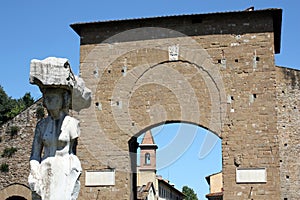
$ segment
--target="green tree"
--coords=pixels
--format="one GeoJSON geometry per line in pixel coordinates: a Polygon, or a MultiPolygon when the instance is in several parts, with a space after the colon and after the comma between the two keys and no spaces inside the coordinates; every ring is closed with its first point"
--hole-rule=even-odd
{"type": "Polygon", "coordinates": [[[21,102],[20,103],[24,105],[25,107],[26,108],[30,106],[34,103],[34,99],[33,98],[29,92],[25,93],[25,94],[21,99],[17,100],[21,102]]]}
{"type": "Polygon", "coordinates": [[[185,200],[198,200],[197,194],[195,193],[193,189],[188,187],[189,186],[183,186],[182,191],[182,193],[186,196],[185,200]]]}
{"type": "Polygon", "coordinates": [[[8,119],[12,119],[13,118],[25,109],[32,105],[34,102],[33,96],[32,98],[30,94],[30,93],[27,92],[22,98],[15,100],[17,99],[11,99],[11,103],[13,107],[6,113],[8,119]]]}
{"type": "Polygon", "coordinates": [[[2,86],[0,86],[0,124],[1,124],[7,121],[8,119],[9,121],[9,118],[7,114],[12,110],[14,106],[11,98],[7,96],[7,95],[2,86]]]}
{"type": "Polygon", "coordinates": [[[34,103],[34,100],[30,93],[25,93],[25,94],[22,98],[18,99],[14,99],[8,96],[4,90],[2,86],[0,86],[0,124],[2,124],[18,115],[21,111],[30,106],[34,103]]]}
{"type": "Polygon", "coordinates": [[[13,100],[12,98],[10,103],[12,107],[10,107],[8,111],[6,113],[6,117],[8,120],[13,118],[21,112],[25,107],[25,105],[21,102],[18,101],[14,99],[13,100]]]}

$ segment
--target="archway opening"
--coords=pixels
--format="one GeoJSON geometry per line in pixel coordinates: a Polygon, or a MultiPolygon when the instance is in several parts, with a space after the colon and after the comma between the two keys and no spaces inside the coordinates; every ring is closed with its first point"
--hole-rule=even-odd
{"type": "Polygon", "coordinates": [[[133,175],[133,184],[136,185],[137,195],[147,186],[150,187],[148,182],[153,182],[153,188],[155,188],[155,194],[161,198],[176,199],[182,199],[176,196],[176,190],[182,192],[183,187],[187,186],[195,191],[199,200],[209,199],[205,195],[217,191],[222,191],[222,180],[219,181],[221,185],[214,185],[215,188],[210,188],[210,179],[212,175],[221,174],[219,177],[222,179],[222,141],[217,135],[208,130],[197,125],[185,123],[170,123],[161,125],[154,126],[140,133],[135,136],[137,141],[135,159],[136,177],[133,175]],[[165,182],[174,188],[173,192],[169,189],[163,188],[160,184],[165,182]]]}
{"type": "Polygon", "coordinates": [[[19,196],[12,196],[6,199],[7,200],[28,200],[26,198],[19,196]]]}

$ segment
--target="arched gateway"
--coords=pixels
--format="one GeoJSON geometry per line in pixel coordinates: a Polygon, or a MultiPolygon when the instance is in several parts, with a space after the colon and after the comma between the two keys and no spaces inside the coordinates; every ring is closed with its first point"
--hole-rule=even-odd
{"type": "Polygon", "coordinates": [[[14,183],[16,184],[12,184],[1,190],[0,191],[0,195],[1,199],[6,200],[30,200],[31,198],[31,191],[28,186],[22,184],[14,183]]]}
{"type": "MultiPolygon", "coordinates": [[[[296,102],[288,100],[287,94],[297,92],[299,72],[276,67],[274,61],[274,54],[280,52],[281,18],[282,10],[278,9],[179,16],[74,24],[70,26],[80,35],[81,42],[80,49],[81,56],[80,75],[93,93],[93,106],[77,114],[81,122],[82,137],[79,142],[78,155],[81,159],[84,171],[81,177],[82,188],[80,194],[83,198],[98,199],[135,199],[135,167],[136,160],[135,152],[137,145],[135,138],[150,128],[168,122],[185,122],[195,124],[210,130],[222,139],[224,199],[271,199],[290,198],[288,191],[290,186],[285,179],[288,160],[285,156],[286,150],[283,144],[286,138],[282,137],[282,125],[286,116],[282,109],[282,104],[291,105],[296,102]]],[[[286,125],[285,130],[290,134],[294,133],[286,125]]],[[[299,109],[293,110],[299,115],[299,109]]]]}

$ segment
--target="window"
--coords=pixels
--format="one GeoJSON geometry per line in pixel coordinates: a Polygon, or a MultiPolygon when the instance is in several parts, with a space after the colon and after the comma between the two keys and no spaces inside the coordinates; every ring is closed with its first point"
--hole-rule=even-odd
{"type": "Polygon", "coordinates": [[[145,165],[150,165],[151,164],[150,159],[150,153],[146,153],[145,156],[145,165]]]}

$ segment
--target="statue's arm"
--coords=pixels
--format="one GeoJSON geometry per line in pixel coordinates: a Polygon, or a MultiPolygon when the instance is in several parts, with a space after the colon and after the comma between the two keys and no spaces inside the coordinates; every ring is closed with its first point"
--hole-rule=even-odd
{"type": "Polygon", "coordinates": [[[37,124],[35,131],[34,139],[33,140],[31,153],[30,160],[30,174],[28,179],[30,187],[32,190],[37,191],[36,186],[37,188],[37,181],[39,178],[39,168],[41,160],[41,156],[43,147],[41,134],[40,125],[41,124],[37,124]]]}
{"type": "Polygon", "coordinates": [[[69,153],[71,153],[75,155],[76,155],[76,151],[78,142],[78,137],[80,136],[80,132],[79,121],[74,118],[73,118],[71,123],[69,123],[73,125],[72,126],[70,133],[70,146],[69,153]]]}
{"type": "Polygon", "coordinates": [[[76,155],[77,146],[78,142],[78,138],[73,139],[71,140],[69,153],[72,154],[76,155]]]}
{"type": "Polygon", "coordinates": [[[41,132],[40,128],[41,124],[37,124],[35,131],[34,140],[33,138],[32,148],[31,152],[30,161],[34,161],[33,160],[38,162],[39,163],[41,162],[41,158],[43,146],[41,132]]]}

